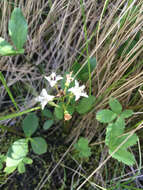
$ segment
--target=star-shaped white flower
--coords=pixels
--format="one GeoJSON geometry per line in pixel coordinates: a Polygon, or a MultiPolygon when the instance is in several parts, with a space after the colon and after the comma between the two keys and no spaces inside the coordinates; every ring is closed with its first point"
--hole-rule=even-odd
{"type": "Polygon", "coordinates": [[[55,72],[51,72],[53,73],[48,77],[45,76],[45,79],[49,81],[47,82],[49,82],[51,87],[54,87],[56,85],[57,81],[58,81],[60,80],[64,78],[60,76],[62,75],[57,75],[57,77],[55,72]]]}
{"type": "Polygon", "coordinates": [[[53,101],[54,97],[55,96],[48,95],[47,91],[45,90],[47,89],[42,89],[42,91],[40,95],[41,96],[36,97],[35,100],[36,102],[40,102],[41,104],[42,110],[43,110],[47,103],[51,101],[53,101]]]}
{"type": "Polygon", "coordinates": [[[85,97],[89,97],[88,96],[86,92],[84,92],[85,87],[83,84],[80,88],[78,81],[76,79],[75,81],[75,86],[69,89],[68,91],[73,93],[75,96],[76,97],[75,100],[76,102],[81,96],[85,97]]]}

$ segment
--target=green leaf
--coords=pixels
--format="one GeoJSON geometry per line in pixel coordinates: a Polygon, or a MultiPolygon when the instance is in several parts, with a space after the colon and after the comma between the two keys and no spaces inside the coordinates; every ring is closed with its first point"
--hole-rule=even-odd
{"type": "Polygon", "coordinates": [[[64,115],[64,111],[62,105],[62,103],[57,105],[59,106],[57,107],[55,107],[54,114],[56,117],[56,118],[60,120],[63,119],[64,115]]]}
{"type": "Polygon", "coordinates": [[[119,117],[118,117],[115,123],[115,127],[113,133],[115,137],[120,135],[123,134],[125,127],[125,122],[123,118],[119,117]]]}
{"type": "Polygon", "coordinates": [[[0,55],[5,56],[13,55],[17,54],[17,50],[16,52],[11,45],[4,39],[0,37],[0,55]]]}
{"type": "Polygon", "coordinates": [[[54,121],[52,120],[47,120],[44,124],[43,129],[46,130],[48,129],[53,125],[54,121]]]}
{"type": "Polygon", "coordinates": [[[53,115],[51,111],[47,109],[43,109],[45,110],[42,110],[42,115],[45,117],[52,119],[53,117],[53,115]]]}
{"type": "Polygon", "coordinates": [[[0,154],[0,161],[3,162],[6,160],[6,156],[4,154],[0,154]]]}
{"type": "Polygon", "coordinates": [[[3,165],[0,161],[0,171],[3,167],[3,165]]]}
{"type": "Polygon", "coordinates": [[[25,157],[23,160],[24,163],[27,164],[32,164],[33,162],[33,160],[31,158],[25,157]]]}
{"type": "Polygon", "coordinates": [[[117,116],[117,114],[107,109],[103,109],[103,110],[97,112],[96,117],[96,119],[102,123],[109,123],[114,120],[117,116]]]}
{"type": "Polygon", "coordinates": [[[76,111],[80,114],[84,114],[88,112],[89,110],[90,112],[90,110],[93,106],[95,102],[95,97],[94,96],[90,96],[87,98],[82,98],[79,102],[79,103],[76,107],[76,111]]]}
{"type": "Polygon", "coordinates": [[[35,153],[41,155],[39,154],[43,154],[47,152],[47,142],[45,141],[46,140],[41,137],[35,137],[31,139],[31,145],[34,152],[35,153]]]}
{"type": "Polygon", "coordinates": [[[111,98],[110,97],[109,103],[111,110],[117,114],[120,114],[122,110],[122,106],[117,99],[111,98]]]}
{"type": "MultiPolygon", "coordinates": [[[[121,149],[125,148],[123,149],[128,148],[136,144],[138,140],[138,136],[135,134],[134,134],[122,145],[121,149]]],[[[113,146],[114,148],[115,146],[115,148],[119,146],[129,135],[130,134],[126,134],[126,135],[119,137],[115,139],[113,139],[113,144],[112,142],[113,146]]]]}
{"type": "MultiPolygon", "coordinates": [[[[133,134],[118,150],[112,157],[118,160],[119,161],[123,162],[125,164],[129,165],[133,165],[135,161],[133,154],[132,155],[129,151],[128,153],[127,147],[128,149],[129,147],[135,145],[138,139],[138,138],[136,134],[133,134]]],[[[108,142],[107,145],[109,145],[109,151],[110,155],[113,151],[115,151],[116,148],[120,146],[123,141],[127,138],[129,134],[126,134],[126,135],[119,137],[115,138],[117,137],[112,136],[112,138],[110,138],[110,145],[108,142]]]]}
{"type": "Polygon", "coordinates": [[[5,162],[6,158],[7,157],[3,154],[0,154],[0,171],[3,167],[3,162],[5,162]]]}
{"type": "MultiPolygon", "coordinates": [[[[77,79],[82,80],[80,81],[86,82],[88,80],[89,76],[88,65],[88,61],[82,69],[77,76],[77,79]]],[[[97,58],[93,57],[89,59],[90,69],[91,72],[95,69],[97,64],[96,59],[97,58]]],[[[83,65],[81,65],[77,62],[75,62],[72,68],[74,76],[76,73],[77,73],[82,66],[83,65]]]]}
{"type": "Polygon", "coordinates": [[[124,110],[121,114],[120,116],[123,118],[127,118],[133,115],[133,111],[131,110],[124,110]]]}
{"type": "Polygon", "coordinates": [[[5,167],[4,172],[8,174],[9,174],[16,170],[17,167],[16,166],[13,166],[9,167],[5,167]]]}
{"type": "Polygon", "coordinates": [[[6,157],[7,155],[6,160],[6,166],[8,167],[15,166],[17,167],[18,165],[23,159],[27,154],[28,152],[28,144],[26,140],[27,139],[20,139],[16,141],[15,141],[10,148],[9,147],[6,157]]]}
{"type": "Polygon", "coordinates": [[[22,127],[26,137],[29,137],[37,130],[38,126],[38,122],[39,120],[35,113],[29,113],[24,119],[22,123],[22,127]]]}
{"type": "Polygon", "coordinates": [[[22,13],[20,8],[14,8],[14,9],[11,15],[11,19],[10,19],[8,27],[9,33],[9,34],[11,37],[13,43],[18,50],[23,48],[24,43],[26,42],[27,36],[28,26],[26,21],[22,13]]]}
{"type": "Polygon", "coordinates": [[[89,146],[88,145],[89,141],[88,143],[88,139],[81,137],[75,145],[74,143],[74,147],[77,152],[79,157],[82,158],[86,158],[90,157],[91,153],[91,150],[89,146]]]}
{"type": "Polygon", "coordinates": [[[114,136],[112,132],[113,128],[115,128],[115,125],[113,123],[109,123],[107,127],[106,132],[105,144],[108,146],[110,146],[110,142],[114,136]]]}
{"type": "Polygon", "coordinates": [[[18,165],[18,172],[20,173],[24,173],[26,169],[25,170],[25,166],[23,162],[20,162],[18,165]]]}
{"type": "Polygon", "coordinates": [[[75,105],[69,105],[66,107],[66,111],[71,115],[74,113],[75,109],[75,105]]]}
{"type": "Polygon", "coordinates": [[[23,169],[25,168],[22,164],[24,159],[26,159],[26,155],[28,154],[28,143],[26,139],[20,139],[16,141],[12,144],[12,145],[8,150],[6,157],[6,168],[3,170],[8,174],[13,172],[17,167],[19,169],[17,170],[21,173],[26,170],[23,169]]]}
{"type": "MultiPolygon", "coordinates": [[[[132,154],[128,151],[125,149],[121,149],[119,150],[111,156],[116,159],[121,162],[122,162],[127,165],[131,166],[135,163],[135,159],[133,154],[132,154]]],[[[109,149],[109,150],[109,154],[113,154],[111,153],[115,150],[109,149]]]]}
{"type": "Polygon", "coordinates": [[[112,147],[113,143],[114,145],[117,138],[118,139],[119,136],[123,134],[125,126],[125,123],[123,119],[122,118],[118,118],[115,123],[109,123],[107,127],[106,132],[105,144],[110,147],[112,147]]]}
{"type": "Polygon", "coordinates": [[[22,158],[26,156],[28,152],[28,144],[26,140],[27,139],[20,139],[16,141],[15,141],[8,150],[7,154],[7,158],[9,157],[13,159],[16,159],[17,160],[22,158]]]}

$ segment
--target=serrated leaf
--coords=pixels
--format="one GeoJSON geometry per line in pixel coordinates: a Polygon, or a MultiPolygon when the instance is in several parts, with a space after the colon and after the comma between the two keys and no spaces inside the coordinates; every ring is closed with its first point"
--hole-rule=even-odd
{"type": "Polygon", "coordinates": [[[26,137],[30,137],[37,129],[38,128],[38,124],[39,120],[35,113],[31,113],[27,115],[24,119],[22,123],[22,127],[25,135],[26,137]]]}
{"type": "MultiPolygon", "coordinates": [[[[89,78],[88,65],[88,61],[79,73],[76,78],[84,82],[86,82],[89,78]]],[[[91,72],[95,69],[97,64],[96,59],[97,58],[93,57],[89,59],[90,68],[90,72],[91,72]]],[[[74,74],[76,74],[82,66],[82,65],[77,62],[75,63],[74,64],[72,68],[74,74]]]]}
{"type": "MultiPolygon", "coordinates": [[[[129,138],[122,146],[121,149],[122,149],[125,148],[123,149],[128,148],[136,144],[138,140],[138,136],[135,134],[134,134],[130,137],[129,138]]],[[[126,135],[116,138],[116,140],[114,140],[114,146],[116,147],[120,145],[129,135],[130,134],[126,134],[126,135]]]]}
{"type": "Polygon", "coordinates": [[[41,155],[39,154],[43,154],[47,152],[47,142],[45,141],[46,140],[41,137],[35,137],[31,139],[31,143],[32,149],[34,152],[35,153],[41,155]]]}
{"type": "Polygon", "coordinates": [[[124,131],[125,125],[124,118],[123,120],[120,116],[119,119],[118,117],[115,123],[109,123],[107,127],[106,132],[105,144],[110,147],[111,146],[113,145],[111,144],[115,144],[115,142],[118,136],[122,135],[124,131]]]}
{"type": "Polygon", "coordinates": [[[25,157],[23,160],[24,163],[27,164],[32,164],[33,162],[33,160],[31,158],[25,157]]]}
{"type": "Polygon", "coordinates": [[[52,120],[48,120],[44,123],[43,128],[45,130],[47,130],[53,125],[54,121],[52,120]]]}
{"type": "Polygon", "coordinates": [[[109,105],[112,111],[118,114],[120,114],[122,110],[122,106],[117,99],[111,98],[110,97],[109,104],[109,105]]]}
{"type": "Polygon", "coordinates": [[[120,116],[119,119],[118,117],[115,123],[109,123],[107,127],[106,132],[105,144],[110,147],[111,146],[113,145],[111,144],[115,144],[116,138],[121,135],[123,134],[125,126],[125,123],[124,118],[123,120],[120,116]]]}
{"type": "Polygon", "coordinates": [[[43,109],[45,110],[42,110],[42,115],[45,117],[52,119],[53,117],[53,115],[51,111],[47,109],[43,109]]]}
{"type": "Polygon", "coordinates": [[[81,137],[75,145],[74,143],[74,147],[77,152],[79,157],[82,158],[88,158],[91,154],[91,150],[89,146],[88,145],[89,141],[88,143],[88,139],[81,137]]]}
{"type": "Polygon", "coordinates": [[[105,144],[110,147],[113,147],[111,146],[115,145],[116,140],[118,137],[119,136],[122,134],[123,134],[125,125],[124,126],[124,122],[119,125],[116,124],[121,121],[120,120],[119,117],[115,123],[109,123],[107,127],[106,132],[105,144]],[[119,122],[118,120],[119,118],[119,122]]]}
{"type": "MultiPolygon", "coordinates": [[[[121,162],[122,162],[127,165],[131,166],[135,163],[135,159],[133,154],[132,154],[128,151],[125,149],[121,149],[119,150],[111,156],[116,159],[121,162]]],[[[112,153],[114,150],[109,149],[109,154],[113,154],[112,153]]]]}
{"type": "Polygon", "coordinates": [[[18,165],[18,172],[20,173],[24,173],[26,169],[25,170],[25,166],[23,162],[20,162],[18,165]]]}
{"type": "Polygon", "coordinates": [[[102,123],[109,123],[114,120],[117,116],[117,114],[107,109],[103,109],[103,110],[97,112],[96,117],[96,119],[102,123]]]}
{"type": "Polygon", "coordinates": [[[76,147],[81,149],[85,149],[88,148],[88,139],[82,137],[78,140],[77,144],[75,144],[76,147]]]}
{"type": "Polygon", "coordinates": [[[124,110],[121,114],[120,116],[123,118],[127,118],[133,115],[133,111],[131,110],[124,110]]]}
{"type": "Polygon", "coordinates": [[[88,112],[89,110],[90,112],[90,110],[93,106],[95,101],[95,97],[94,96],[90,96],[87,98],[82,98],[79,102],[79,103],[76,107],[76,111],[80,114],[84,114],[88,112]]]}
{"type": "Polygon", "coordinates": [[[79,153],[79,157],[82,158],[89,158],[91,156],[91,152],[90,149],[86,149],[86,151],[80,151],[79,153]]]}
{"type": "Polygon", "coordinates": [[[14,8],[13,12],[12,12],[8,27],[9,33],[9,34],[11,37],[13,43],[17,49],[22,49],[25,42],[26,42],[27,36],[28,26],[26,21],[24,17],[20,8],[14,8]]]}
{"type": "Polygon", "coordinates": [[[122,134],[123,134],[125,125],[124,120],[121,119],[123,118],[118,118],[115,123],[109,123],[107,127],[106,132],[105,144],[110,147],[114,146],[112,145],[115,144],[116,140],[118,137],[119,136],[122,134]]]}
{"type": "Polygon", "coordinates": [[[54,113],[57,119],[61,120],[62,118],[63,120],[64,115],[64,111],[62,105],[63,104],[58,104],[58,107],[55,107],[54,113]]]}
{"type": "Polygon", "coordinates": [[[17,167],[16,166],[13,166],[9,167],[5,167],[4,172],[8,174],[9,174],[16,170],[17,167]]]}
{"type": "Polygon", "coordinates": [[[112,123],[109,123],[107,127],[106,132],[105,144],[108,146],[110,146],[110,142],[113,136],[112,130],[114,129],[112,128],[116,126],[112,123]]]}
{"type": "Polygon", "coordinates": [[[118,117],[115,123],[115,127],[113,133],[113,134],[115,137],[120,135],[123,134],[125,127],[125,122],[123,118],[119,117],[118,117]]]}

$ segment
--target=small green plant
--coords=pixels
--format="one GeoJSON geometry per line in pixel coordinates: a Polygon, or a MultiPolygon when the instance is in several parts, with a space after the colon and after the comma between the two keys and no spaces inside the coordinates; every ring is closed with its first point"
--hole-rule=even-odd
{"type": "Polygon", "coordinates": [[[30,142],[33,152],[40,155],[46,152],[47,150],[47,144],[45,140],[41,137],[31,137],[36,131],[38,127],[39,124],[38,123],[39,119],[38,118],[34,113],[29,113],[31,114],[27,115],[23,121],[22,126],[22,128],[24,132],[26,138],[23,138],[16,141],[12,144],[7,153],[6,158],[6,168],[3,170],[8,174],[13,172],[14,170],[18,168],[19,173],[21,173],[25,172],[25,164],[32,164],[32,159],[27,157],[28,151],[29,153],[28,142],[30,142]]]}
{"type": "Polygon", "coordinates": [[[4,39],[5,38],[0,37],[0,55],[5,56],[21,54],[25,53],[23,47],[25,43],[27,38],[28,26],[26,21],[24,17],[20,8],[15,8],[12,13],[9,21],[8,28],[9,35],[13,44],[14,45],[12,45],[4,39]]]}
{"type": "Polygon", "coordinates": [[[89,144],[88,139],[81,137],[80,138],[76,144],[74,144],[75,156],[76,157],[80,158],[81,159],[88,159],[91,155],[91,149],[88,144],[89,144]]]}
{"type": "MultiPolygon", "coordinates": [[[[47,130],[53,125],[60,120],[64,120],[63,124],[66,128],[68,123],[71,119],[74,112],[78,112],[81,115],[87,113],[91,109],[94,104],[95,100],[95,96],[88,96],[86,92],[84,91],[85,87],[84,85],[80,86],[78,81],[74,77],[72,73],[66,73],[63,77],[53,72],[49,77],[45,76],[45,78],[51,86],[51,92],[53,92],[53,95],[49,95],[46,89],[44,88],[38,97],[35,98],[35,103],[40,102],[41,107],[42,111],[41,116],[47,119],[46,120],[43,125],[43,130],[47,130]],[[46,108],[47,103],[53,112],[46,108]]],[[[32,164],[32,159],[27,156],[29,152],[29,147],[30,149],[29,142],[33,151],[33,152],[39,155],[43,154],[47,152],[47,142],[43,137],[39,136],[33,136],[38,129],[39,123],[39,119],[35,113],[29,113],[24,119],[22,123],[22,129],[24,133],[25,138],[19,139],[14,142],[8,150],[5,158],[6,166],[4,170],[7,174],[11,173],[18,168],[18,172],[21,173],[25,172],[25,164],[32,164]]],[[[88,139],[80,138],[78,142],[74,147],[77,155],[81,158],[87,158],[91,155],[90,149],[88,146],[88,139]]]]}
{"type": "Polygon", "coordinates": [[[135,161],[134,155],[127,150],[130,146],[132,146],[137,143],[138,138],[136,134],[134,134],[130,137],[129,138],[127,137],[131,134],[129,133],[125,133],[124,135],[125,129],[125,119],[131,116],[132,116],[133,112],[132,110],[126,110],[122,111],[122,107],[118,100],[111,98],[109,101],[109,105],[111,109],[112,110],[106,109],[102,110],[97,112],[96,117],[96,119],[102,123],[107,123],[106,135],[105,142],[109,149],[109,154],[112,154],[120,145],[126,138],[128,138],[126,142],[112,155],[112,157],[128,165],[132,165],[136,162],[135,161]]]}

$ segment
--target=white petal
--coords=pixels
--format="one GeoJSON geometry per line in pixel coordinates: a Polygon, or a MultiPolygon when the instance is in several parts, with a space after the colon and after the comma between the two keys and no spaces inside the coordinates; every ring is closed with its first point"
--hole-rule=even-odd
{"type": "Polygon", "coordinates": [[[79,84],[77,80],[75,80],[75,87],[78,88],[79,86],[79,84]]]}
{"type": "Polygon", "coordinates": [[[52,81],[51,79],[50,83],[51,87],[54,87],[55,86],[57,82],[56,81],[52,81]]]}
{"type": "Polygon", "coordinates": [[[47,96],[46,97],[48,102],[53,100],[54,98],[55,97],[47,94],[47,96]]]}
{"type": "Polygon", "coordinates": [[[78,94],[76,95],[74,96],[76,96],[75,101],[77,101],[80,97],[80,95],[78,94]]]}
{"type": "Polygon", "coordinates": [[[48,95],[47,91],[45,90],[47,89],[42,89],[42,91],[40,95],[41,96],[36,97],[35,100],[36,101],[41,103],[42,110],[43,108],[44,110],[44,108],[48,102],[53,100],[54,98],[54,96],[48,95]]]}
{"type": "Polygon", "coordinates": [[[46,89],[42,89],[42,91],[40,95],[41,96],[46,97],[47,96],[47,92],[46,89]]]}
{"type": "Polygon", "coordinates": [[[46,101],[42,101],[41,103],[42,111],[48,102],[46,101]]]}
{"type": "Polygon", "coordinates": [[[47,80],[48,80],[49,83],[51,81],[50,77],[45,77],[47,76],[43,77],[47,80]]]}
{"type": "Polygon", "coordinates": [[[60,81],[59,80],[63,79],[63,76],[62,78],[59,74],[56,78],[56,81],[60,81]]]}
{"type": "Polygon", "coordinates": [[[85,93],[81,93],[81,96],[86,97],[87,97],[89,96],[85,93]]]}
{"type": "Polygon", "coordinates": [[[54,79],[56,77],[56,73],[54,72],[52,72],[51,76],[50,74],[51,79],[54,79]]]}

